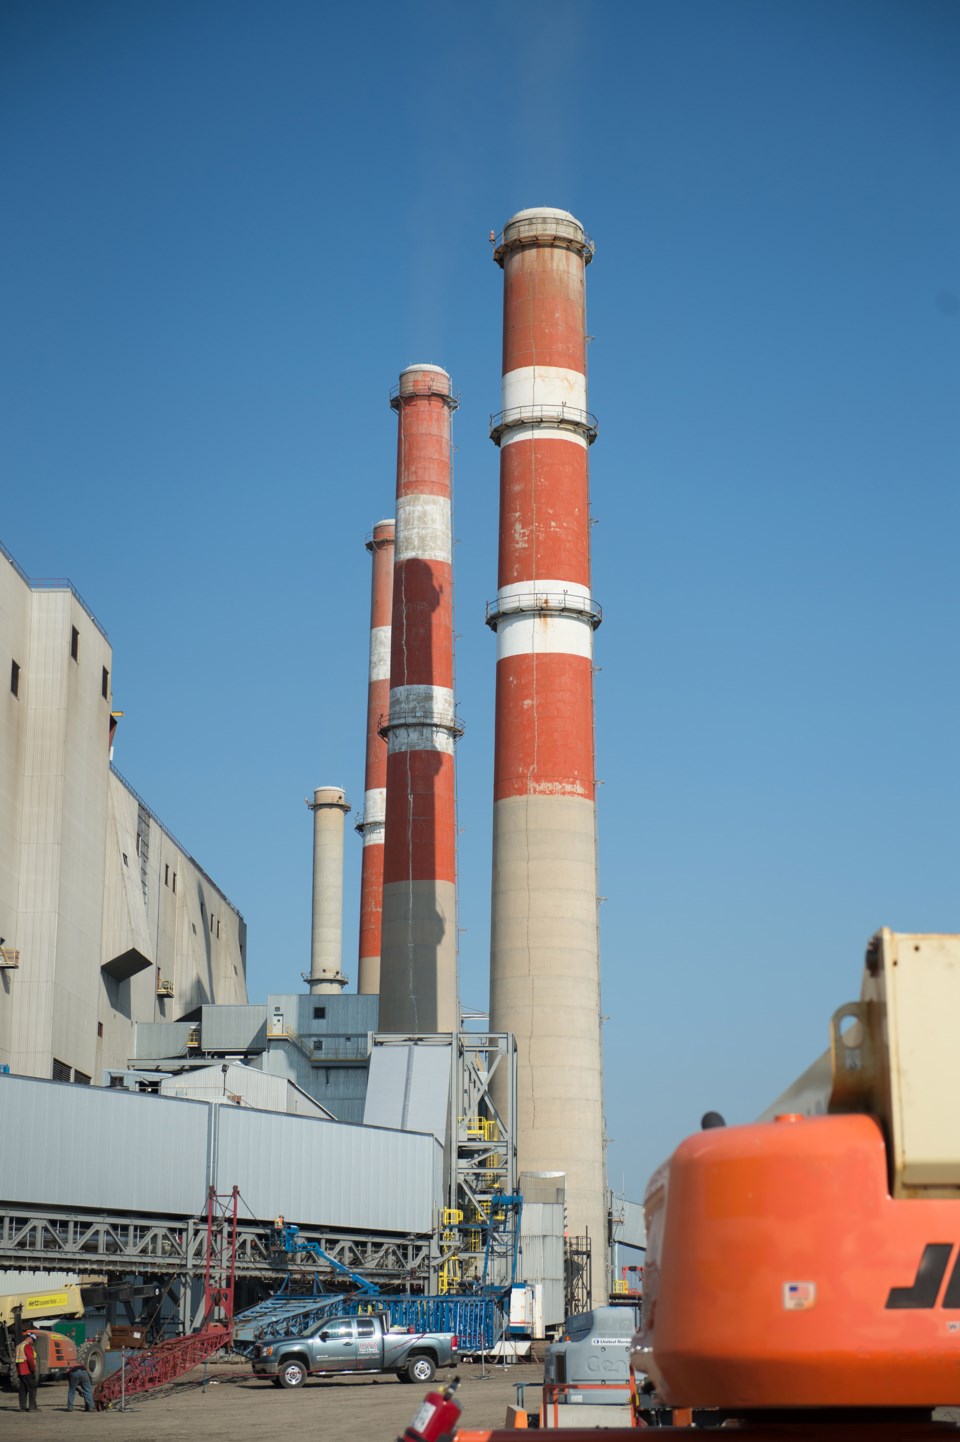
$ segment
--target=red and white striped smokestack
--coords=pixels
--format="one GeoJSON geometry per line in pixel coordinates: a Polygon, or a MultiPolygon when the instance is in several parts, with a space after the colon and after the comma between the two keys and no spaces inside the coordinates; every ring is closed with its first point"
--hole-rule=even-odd
{"type": "Polygon", "coordinates": [[[361,880],[358,992],[363,994],[379,993],[387,757],[387,749],[379,733],[379,725],[387,719],[389,711],[391,619],[392,614],[395,524],[392,519],[378,522],[365,546],[372,556],[372,578],[364,813],[355,826],[363,841],[361,880]]]}
{"type": "Polygon", "coordinates": [[[486,615],[497,636],[497,658],[490,1027],[515,1033],[518,1045],[518,1158],[521,1169],[565,1171],[569,1233],[592,1239],[597,1290],[602,1292],[607,1232],[600,1031],[593,705],[593,633],[601,614],[591,595],[588,448],[596,436],[596,423],[587,410],[585,351],[585,268],[594,250],[580,223],[565,210],[522,210],[507,223],[493,254],[505,273],[502,410],[493,422],[492,439],[500,446],[499,590],[486,615]]]}
{"type": "Polygon", "coordinates": [[[390,404],[398,414],[397,500],[391,649],[389,719],[383,729],[388,739],[379,1026],[382,1032],[452,1032],[458,1027],[456,914],[454,744],[458,731],[453,692],[450,417],[457,406],[448,373],[434,365],[414,365],[404,370],[390,404]]]}

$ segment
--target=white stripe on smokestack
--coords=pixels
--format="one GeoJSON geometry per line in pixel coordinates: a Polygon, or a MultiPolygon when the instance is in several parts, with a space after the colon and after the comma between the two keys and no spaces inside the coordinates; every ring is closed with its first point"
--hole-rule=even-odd
{"type": "Polygon", "coordinates": [[[372,560],[370,637],[364,811],[356,826],[363,840],[361,876],[358,990],[361,995],[379,993],[382,918],[383,864],[386,804],[387,750],[379,733],[379,726],[388,720],[395,528],[392,518],[377,523],[366,545],[372,560]]]}
{"type": "Polygon", "coordinates": [[[585,268],[594,251],[579,222],[565,210],[537,209],[520,212],[508,222],[493,255],[505,272],[502,412],[492,420],[492,437],[500,447],[500,569],[497,598],[487,607],[487,621],[497,633],[497,665],[490,1028],[516,1034],[518,1047],[518,1166],[525,1171],[565,1172],[569,1232],[592,1238],[594,1294],[605,1296],[607,1220],[603,1132],[592,678],[593,632],[601,617],[590,590],[588,448],[597,437],[596,421],[587,410],[585,351],[585,268]]]}
{"type": "Polygon", "coordinates": [[[446,496],[413,494],[397,500],[397,533],[395,565],[413,558],[421,560],[435,560],[450,564],[452,555],[450,499],[446,496]]]}
{"type": "Polygon", "coordinates": [[[362,835],[364,848],[374,845],[383,845],[385,819],[386,787],[372,789],[365,792],[363,821],[356,824],[356,828],[362,835]]]}
{"type": "Polygon", "coordinates": [[[351,809],[340,787],[315,788],[313,800],[306,802],[314,817],[312,937],[310,975],[306,978],[312,994],[338,994],[347,983],[342,971],[342,938],[344,823],[345,814],[351,809]]]}
{"type": "Polygon", "coordinates": [[[430,364],[404,369],[391,403],[398,416],[397,508],[389,722],[380,730],[388,737],[386,819],[379,1030],[415,1034],[454,1031],[458,1028],[454,776],[454,739],[458,732],[453,693],[450,422],[457,404],[447,372],[430,364]]]}

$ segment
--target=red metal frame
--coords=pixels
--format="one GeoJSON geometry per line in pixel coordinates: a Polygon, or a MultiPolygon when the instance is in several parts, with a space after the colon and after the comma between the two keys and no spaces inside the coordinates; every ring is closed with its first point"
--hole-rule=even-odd
{"type": "Polygon", "coordinates": [[[126,1397],[158,1388],[185,1374],[231,1343],[233,1324],[239,1190],[235,1185],[230,1194],[218,1194],[211,1185],[207,1208],[207,1240],[204,1281],[204,1321],[201,1330],[183,1337],[171,1339],[127,1358],[121,1370],[100,1382],[95,1389],[95,1402],[99,1411],[126,1397]],[[216,1310],[223,1312],[223,1322],[214,1320],[216,1310]]]}
{"type": "Polygon", "coordinates": [[[229,1343],[232,1335],[230,1328],[218,1324],[193,1334],[168,1340],[128,1358],[123,1368],[99,1383],[95,1389],[96,1410],[103,1410],[125,1397],[155,1389],[172,1381],[206,1360],[229,1343]]]}
{"type": "Polygon", "coordinates": [[[230,1194],[218,1194],[212,1184],[208,1192],[205,1285],[204,1328],[212,1323],[215,1313],[219,1308],[223,1313],[225,1327],[230,1328],[233,1322],[239,1188],[235,1185],[230,1194]]]}

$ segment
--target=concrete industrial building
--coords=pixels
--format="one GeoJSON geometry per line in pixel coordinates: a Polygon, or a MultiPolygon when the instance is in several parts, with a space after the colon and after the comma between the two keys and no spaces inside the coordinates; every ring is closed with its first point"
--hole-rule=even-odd
{"type": "Polygon", "coordinates": [[[504,274],[502,407],[490,434],[500,449],[500,553],[497,597],[486,610],[497,640],[490,1002],[490,1028],[516,1034],[519,1058],[516,1134],[521,1169],[565,1173],[569,1231],[591,1240],[598,1264],[605,1257],[608,1228],[603,1115],[593,713],[593,633],[601,614],[591,595],[588,449],[596,436],[596,420],[587,412],[585,270],[594,250],[580,223],[565,210],[541,208],[521,211],[508,221],[493,253],[504,274]]]}
{"type": "Polygon", "coordinates": [[[245,1002],[246,927],[241,914],[111,765],[113,652],[104,629],[68,581],[32,582],[5,549],[0,557],[0,675],[10,680],[0,699],[0,1058],[14,1073],[83,1083],[100,1082],[105,1068],[123,1068],[134,1053],[136,1023],[186,1017],[206,1002],[245,1002]]]}
{"type": "Polygon", "coordinates": [[[377,1024],[378,999],[374,996],[299,993],[271,994],[264,1004],[202,1006],[195,1020],[173,1023],[144,1022],[138,1025],[130,1062],[110,1076],[109,1083],[135,1090],[156,1090],[158,1077],[169,1074],[186,1076],[209,1065],[243,1061],[248,1067],[290,1083],[304,1091],[340,1122],[361,1123],[364,1117],[368,1065],[377,1024]]]}

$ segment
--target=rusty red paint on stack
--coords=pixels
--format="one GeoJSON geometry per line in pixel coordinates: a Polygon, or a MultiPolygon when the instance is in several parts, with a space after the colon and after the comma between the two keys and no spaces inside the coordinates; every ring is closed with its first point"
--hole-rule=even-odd
{"type": "Polygon", "coordinates": [[[379,1029],[383,1031],[448,1031],[456,1029],[456,845],[454,741],[458,733],[453,694],[452,566],[451,561],[451,415],[457,404],[447,372],[434,365],[407,367],[391,402],[398,415],[397,499],[388,723],[383,729],[388,738],[379,1029]]]}
{"type": "Polygon", "coordinates": [[[359,994],[378,994],[380,981],[380,966],[387,750],[378,728],[389,719],[390,645],[393,589],[395,522],[391,519],[378,522],[366,544],[372,559],[370,638],[364,807],[356,828],[363,840],[361,877],[358,988],[359,994]]]}

